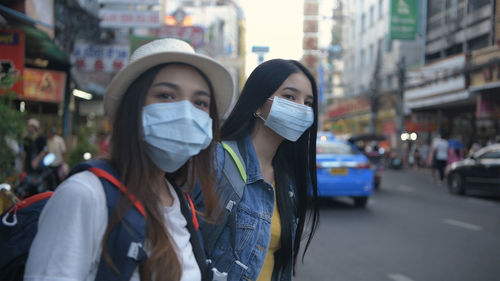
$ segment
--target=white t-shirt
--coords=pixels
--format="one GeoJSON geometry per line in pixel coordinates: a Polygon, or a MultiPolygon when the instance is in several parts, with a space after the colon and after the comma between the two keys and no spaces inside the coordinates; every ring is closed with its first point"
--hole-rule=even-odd
{"type": "MultiPolygon", "coordinates": [[[[108,213],[105,194],[100,180],[91,172],[85,171],[72,176],[61,184],[46,205],[41,214],[39,222],[39,229],[30,250],[25,271],[24,280],[29,281],[56,280],[61,281],[94,280],[98,269],[102,248],[101,243],[108,221],[108,213]]],[[[172,206],[165,207],[165,224],[174,240],[177,254],[181,262],[182,272],[181,281],[201,280],[201,274],[190,243],[190,234],[187,228],[187,222],[181,212],[179,199],[173,188],[169,185],[174,201],[172,206]]],[[[137,268],[131,279],[135,281],[140,280],[137,268]]]]}
{"type": "Polygon", "coordinates": [[[439,160],[447,160],[448,154],[448,142],[445,140],[441,138],[436,138],[433,142],[433,148],[435,148],[436,152],[436,159],[439,160]]]}
{"type": "Polygon", "coordinates": [[[63,138],[57,135],[55,135],[51,138],[47,138],[47,143],[48,151],[54,154],[55,156],[55,160],[49,166],[56,167],[62,164],[63,160],[63,154],[66,153],[66,146],[63,138]]]}

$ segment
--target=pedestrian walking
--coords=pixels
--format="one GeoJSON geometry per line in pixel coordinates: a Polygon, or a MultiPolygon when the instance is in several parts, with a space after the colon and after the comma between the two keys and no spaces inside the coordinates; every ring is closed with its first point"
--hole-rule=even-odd
{"type": "Polygon", "coordinates": [[[41,135],[40,122],[34,118],[30,118],[27,123],[27,133],[23,140],[23,166],[22,170],[27,173],[32,173],[38,170],[40,162],[47,153],[47,143],[46,138],[42,133],[41,135]]]}
{"type": "Polygon", "coordinates": [[[112,213],[108,213],[105,193],[101,181],[90,171],[79,172],[71,176],[58,187],[41,214],[38,232],[30,249],[24,280],[93,280],[103,267],[110,273],[119,275],[122,263],[111,260],[106,238],[121,224],[130,228],[139,227],[123,221],[123,210],[129,210],[138,205],[143,207],[146,232],[144,245],[131,244],[128,253],[129,257],[137,257],[137,249],[144,248],[148,258],[135,267],[131,278],[119,276],[109,280],[208,280],[203,251],[197,251],[200,242],[193,222],[186,217],[184,210],[189,210],[189,204],[179,186],[193,184],[195,176],[200,180],[205,200],[205,212],[208,216],[213,209],[215,194],[211,192],[213,137],[217,135],[218,123],[230,104],[233,94],[233,83],[229,72],[215,60],[197,53],[185,42],[174,39],[162,39],[150,42],[138,48],[131,56],[130,63],[113,78],[104,95],[104,108],[106,115],[112,119],[111,154],[105,160],[113,168],[125,187],[128,200],[119,200],[112,213]]]}
{"type": "MultiPolygon", "coordinates": [[[[316,166],[317,95],[315,79],[303,65],[293,60],[272,59],[259,65],[250,75],[233,110],[221,128],[221,143],[218,147],[219,174],[226,175],[215,185],[221,207],[231,210],[224,218],[221,232],[214,232],[214,226],[202,222],[201,229],[205,241],[214,241],[214,245],[208,246],[208,254],[218,274],[223,275],[227,272],[227,280],[291,280],[294,266],[298,258],[303,236],[307,232],[306,251],[317,226],[319,216],[317,203],[316,166]],[[244,190],[239,202],[224,200],[235,188],[231,181],[234,177],[243,183],[244,190]],[[306,221],[310,222],[311,230],[305,231],[306,221]],[[239,162],[236,166],[231,166],[232,161],[239,162]]],[[[197,194],[193,191],[195,204],[202,208],[203,202],[197,194]]]]}
{"type": "Polygon", "coordinates": [[[434,159],[435,168],[438,172],[439,177],[439,181],[442,185],[444,182],[445,170],[447,162],[448,154],[448,150],[449,146],[448,142],[445,138],[443,133],[442,133],[434,139],[432,144],[431,149],[430,155],[433,155],[435,160],[434,159]]]}
{"type": "Polygon", "coordinates": [[[63,138],[57,134],[57,130],[55,127],[51,127],[47,132],[47,147],[49,153],[53,153],[55,157],[53,162],[49,166],[52,171],[51,185],[50,183],[49,187],[53,189],[59,184],[64,177],[64,173],[60,178],[59,172],[66,160],[66,146],[65,142],[63,138]]]}

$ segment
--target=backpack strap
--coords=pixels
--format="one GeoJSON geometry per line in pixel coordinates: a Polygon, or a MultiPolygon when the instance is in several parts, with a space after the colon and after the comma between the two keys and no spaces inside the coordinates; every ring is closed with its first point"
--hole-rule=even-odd
{"type": "Polygon", "coordinates": [[[92,172],[101,180],[106,196],[108,211],[108,220],[110,221],[115,212],[116,208],[120,203],[124,196],[133,203],[134,208],[129,209],[123,217],[110,231],[107,241],[107,251],[114,267],[118,268],[118,272],[108,264],[102,254],[95,280],[130,280],[133,273],[139,263],[147,258],[144,246],[146,235],[146,228],[145,213],[143,205],[131,194],[127,190],[125,186],[121,183],[116,172],[109,163],[103,160],[93,160],[78,164],[71,170],[70,175],[86,170],[92,172]]]}
{"type": "Polygon", "coordinates": [[[246,167],[245,158],[243,158],[240,152],[239,146],[237,141],[233,140],[229,141],[222,141],[221,144],[224,149],[226,156],[230,156],[233,161],[225,161],[224,164],[223,172],[236,193],[240,199],[243,195],[244,188],[246,184],[247,180],[246,167]]]}
{"type": "Polygon", "coordinates": [[[181,212],[186,219],[187,223],[186,227],[190,234],[190,241],[195,258],[200,270],[202,278],[202,281],[206,281],[211,280],[211,272],[210,272],[206,262],[206,255],[204,249],[204,245],[199,227],[196,211],[193,203],[188,193],[183,191],[172,182],[173,187],[179,199],[181,212]]]}
{"type": "Polygon", "coordinates": [[[216,243],[223,231],[226,225],[228,225],[231,231],[231,242],[234,249],[235,243],[235,224],[231,223],[235,220],[236,208],[242,198],[246,184],[247,179],[245,159],[240,153],[242,145],[238,145],[238,141],[232,140],[220,142],[225,154],[222,170],[222,184],[229,184],[231,188],[229,189],[224,188],[219,195],[219,202],[221,203],[225,210],[220,219],[220,223],[214,224],[204,224],[206,231],[202,231],[205,248],[208,257],[211,257],[216,243]]]}

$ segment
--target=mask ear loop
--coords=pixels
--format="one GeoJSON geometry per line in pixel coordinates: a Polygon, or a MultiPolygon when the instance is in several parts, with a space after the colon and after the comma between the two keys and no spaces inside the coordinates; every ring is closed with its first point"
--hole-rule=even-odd
{"type": "Polygon", "coordinates": [[[255,118],[260,118],[264,123],[266,121],[261,115],[256,112],[254,112],[253,115],[255,118]]]}

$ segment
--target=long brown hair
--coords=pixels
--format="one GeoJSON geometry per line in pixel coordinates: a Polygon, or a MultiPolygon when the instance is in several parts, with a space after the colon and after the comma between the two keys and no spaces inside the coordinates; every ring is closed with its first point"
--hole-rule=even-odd
{"type": "MultiPolygon", "coordinates": [[[[161,207],[159,192],[151,187],[160,185],[159,180],[163,180],[163,173],[149,158],[146,153],[146,147],[143,141],[142,110],[148,90],[157,74],[166,64],[151,68],[136,79],[127,90],[124,95],[113,119],[112,137],[110,142],[111,150],[110,160],[112,165],[116,169],[127,189],[141,201],[146,211],[146,244],[150,251],[149,258],[140,265],[141,280],[179,280],[181,276],[181,265],[176,253],[173,240],[164,223],[164,213],[161,207]]],[[[192,158],[176,172],[166,175],[170,182],[180,185],[186,185],[192,187],[196,176],[199,180],[204,194],[206,208],[205,213],[208,217],[213,211],[216,204],[215,194],[212,190],[213,170],[211,165],[215,146],[213,141],[208,147],[192,158]]],[[[131,206],[130,202],[124,200],[113,214],[108,224],[103,241],[103,251],[106,251],[106,239],[114,225],[119,221],[131,206]]],[[[212,129],[214,135],[213,140],[217,139],[218,125],[218,117],[212,86],[204,74],[198,71],[205,79],[209,85],[211,94],[210,115],[213,121],[212,129]]],[[[109,255],[105,252],[104,258],[110,263],[109,255]]]]}

